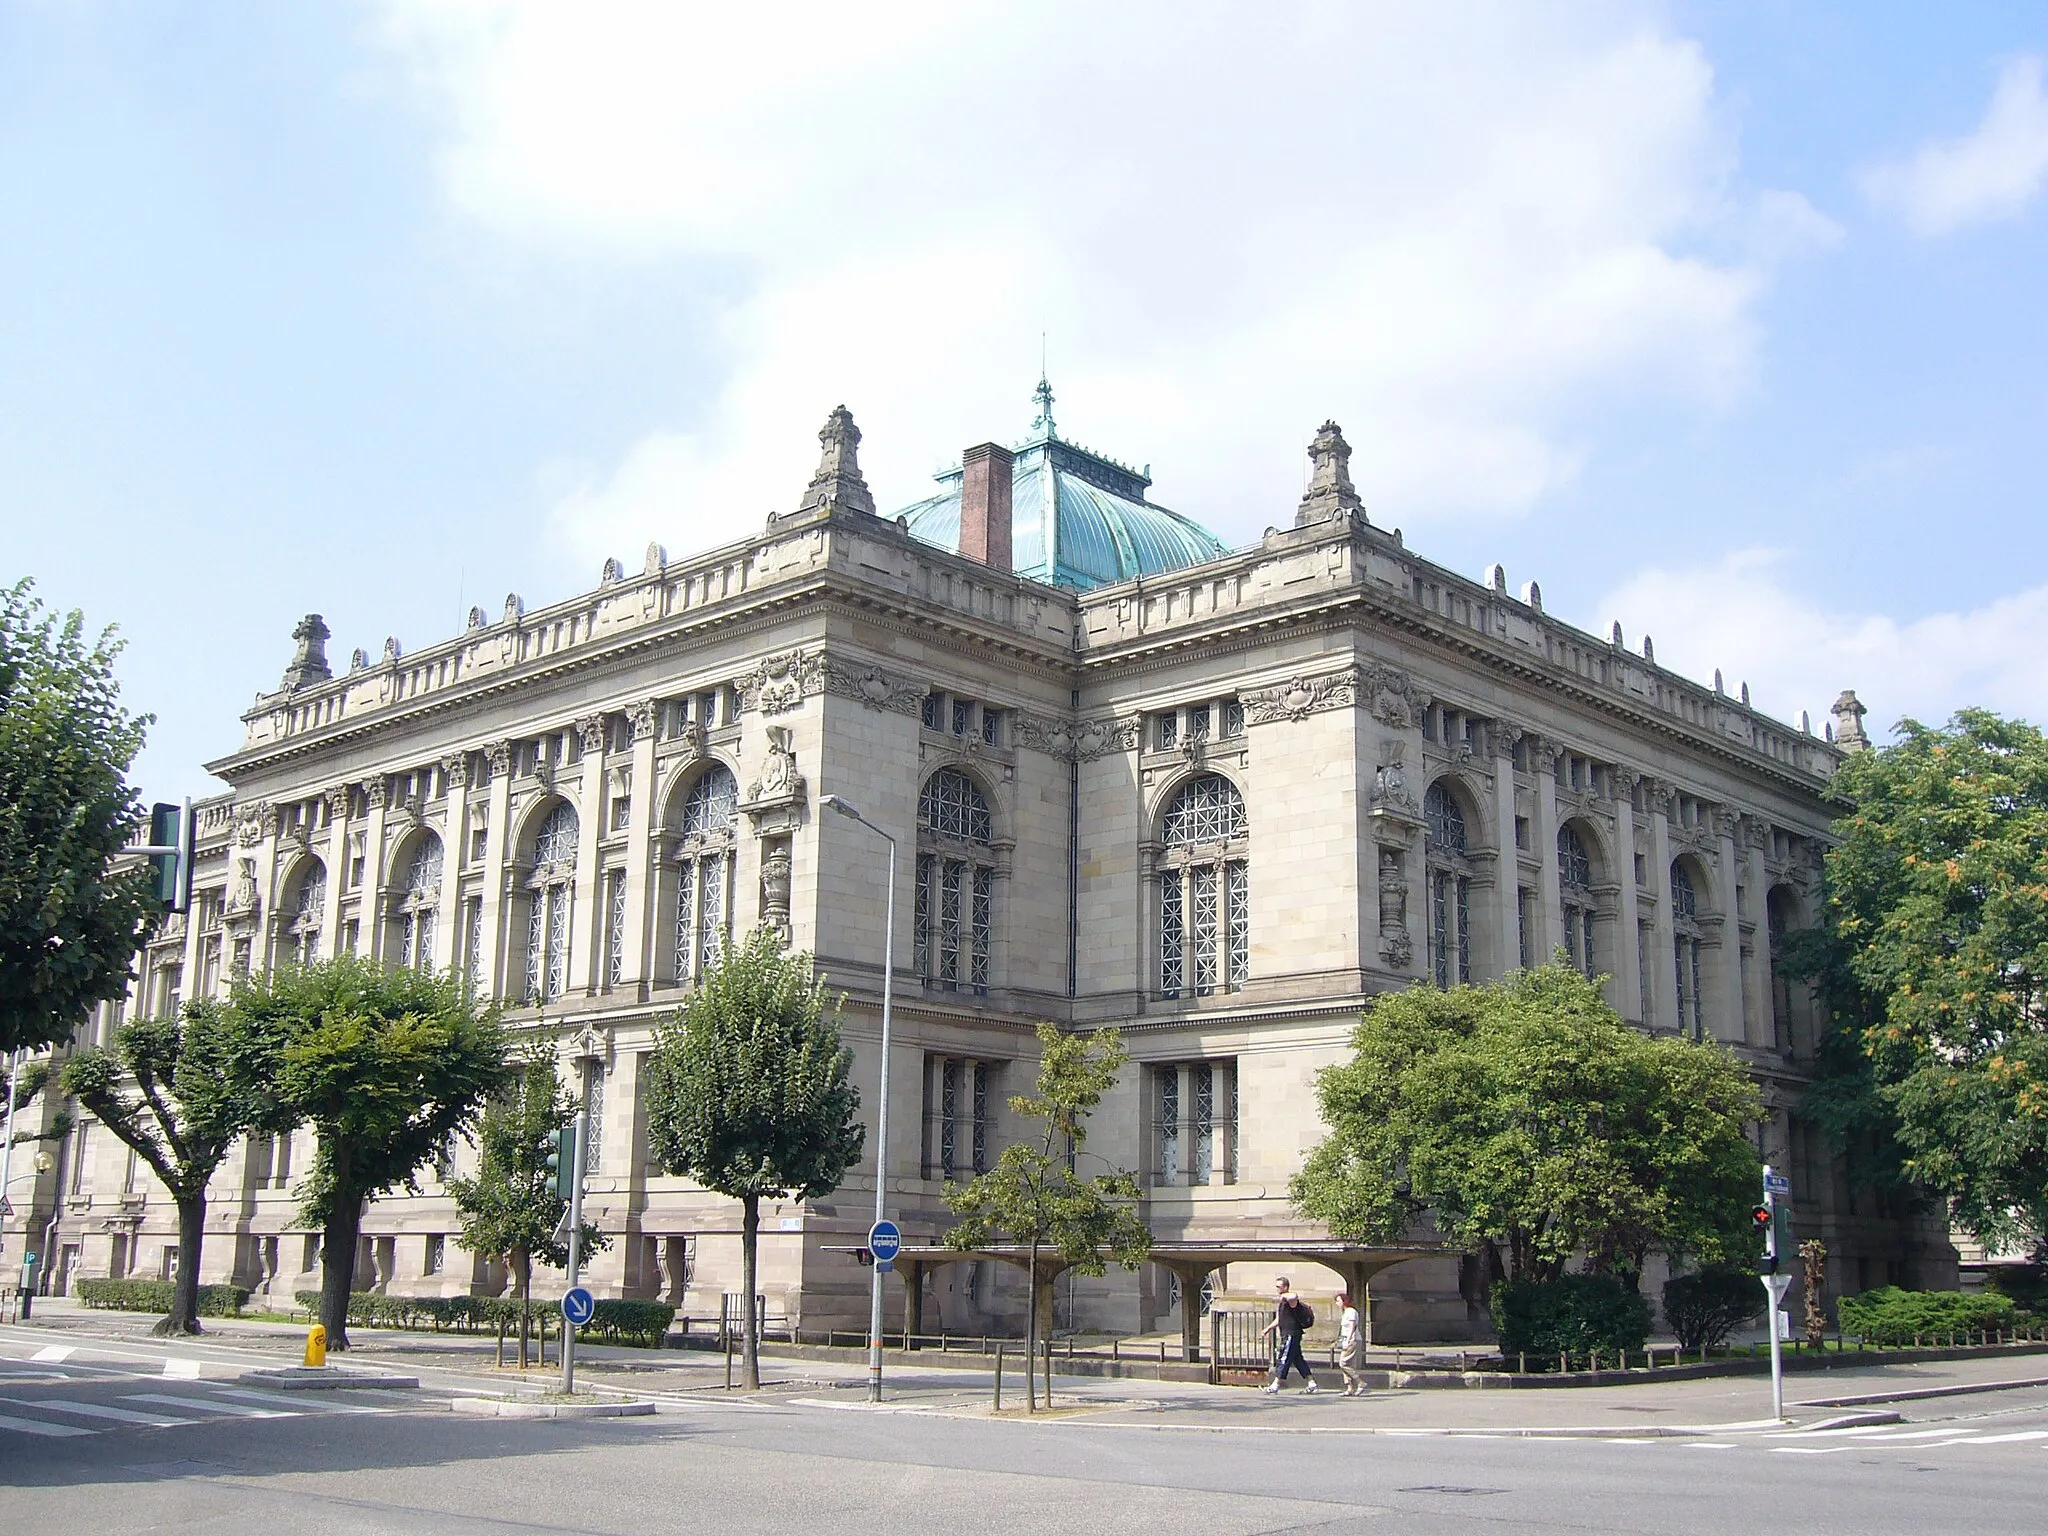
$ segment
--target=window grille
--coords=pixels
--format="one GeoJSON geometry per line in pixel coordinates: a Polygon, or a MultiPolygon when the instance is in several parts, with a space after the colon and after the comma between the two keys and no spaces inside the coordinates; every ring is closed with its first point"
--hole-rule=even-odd
{"type": "Polygon", "coordinates": [[[724,949],[731,935],[729,906],[738,799],[737,780],[725,765],[713,764],[690,786],[676,821],[677,841],[673,867],[674,913],[672,979],[679,984],[697,980],[724,949]]]}
{"type": "Polygon", "coordinates": [[[1595,942],[1595,904],[1590,888],[1593,878],[1591,858],[1584,840],[1575,828],[1569,825],[1559,828],[1557,842],[1563,934],[1568,958],[1573,965],[1590,979],[1597,974],[1595,942]]]}
{"type": "Polygon", "coordinates": [[[627,914],[626,891],[626,871],[617,868],[607,874],[607,941],[606,986],[617,987],[622,983],[625,961],[627,914]]]}
{"type": "Polygon", "coordinates": [[[1244,857],[1247,823],[1242,798],[1234,786],[1219,774],[1202,774],[1186,783],[1170,802],[1163,820],[1165,850],[1160,875],[1160,983],[1163,996],[1207,995],[1244,986],[1249,974],[1248,860],[1244,857]]]}
{"type": "Polygon", "coordinates": [[[1452,793],[1440,781],[1431,785],[1425,795],[1425,820],[1430,837],[1437,847],[1446,851],[1461,853],[1467,852],[1467,831],[1461,808],[1452,793]]]}
{"type": "Polygon", "coordinates": [[[986,797],[973,779],[959,769],[943,768],[928,778],[920,797],[920,842],[935,846],[919,853],[913,913],[913,940],[917,970],[925,985],[951,991],[965,988],[984,996],[989,988],[994,879],[993,853],[986,848],[993,835],[993,816],[986,797]]]}

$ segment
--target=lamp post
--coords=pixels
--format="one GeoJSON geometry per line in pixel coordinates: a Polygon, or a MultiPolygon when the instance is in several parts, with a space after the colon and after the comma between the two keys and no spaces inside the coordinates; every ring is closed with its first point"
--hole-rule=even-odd
{"type": "MultiPolygon", "coordinates": [[[[837,795],[821,796],[820,805],[853,819],[883,839],[888,846],[885,906],[884,977],[882,1001],[880,1082],[877,1121],[874,1222],[885,1220],[887,1142],[889,1119],[890,1068],[893,979],[893,938],[897,839],[861,814],[853,805],[837,795]]],[[[872,1272],[869,1360],[869,1401],[880,1402],[882,1398],[883,1308],[883,1270],[878,1263],[872,1272]]]]}

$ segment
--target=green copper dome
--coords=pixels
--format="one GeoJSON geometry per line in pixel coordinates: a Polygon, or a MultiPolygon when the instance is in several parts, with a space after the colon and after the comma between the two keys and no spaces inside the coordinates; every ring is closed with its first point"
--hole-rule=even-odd
{"type": "MultiPolygon", "coordinates": [[[[1201,525],[1144,499],[1150,477],[1057,437],[1052,418],[1050,387],[1041,379],[1036,396],[1040,409],[1030,437],[1017,449],[1012,466],[1012,560],[1015,573],[1051,584],[1082,590],[1203,563],[1229,553],[1225,545],[1201,525]]],[[[942,492],[901,512],[911,534],[938,547],[958,550],[963,470],[957,467],[936,476],[942,492]]]]}

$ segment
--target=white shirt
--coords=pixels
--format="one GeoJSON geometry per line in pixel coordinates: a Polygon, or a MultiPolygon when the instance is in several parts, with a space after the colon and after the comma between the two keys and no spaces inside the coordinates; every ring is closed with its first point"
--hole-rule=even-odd
{"type": "Polygon", "coordinates": [[[1359,1341],[1360,1329],[1360,1321],[1359,1314],[1355,1306],[1346,1306],[1342,1311],[1340,1322],[1339,1347],[1343,1350],[1348,1350],[1359,1341]]]}

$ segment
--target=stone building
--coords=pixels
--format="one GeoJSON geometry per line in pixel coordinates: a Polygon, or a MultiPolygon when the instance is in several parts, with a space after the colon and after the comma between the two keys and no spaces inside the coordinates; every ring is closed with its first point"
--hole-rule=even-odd
{"type": "MultiPolygon", "coordinates": [[[[353,950],[393,964],[457,968],[504,1002],[514,1023],[594,1039],[600,1059],[587,1210],[615,1240],[591,1277],[599,1293],[670,1297],[701,1317],[736,1283],[738,1208],[649,1167],[639,1079],[655,1020],[678,1003],[727,936],[765,922],[815,954],[837,990],[864,1094],[876,1085],[885,847],[859,822],[819,812],[821,795],[842,796],[899,841],[890,1204],[913,1244],[943,1231],[942,1182],[988,1165],[1010,1132],[1005,1099],[1032,1081],[1035,1022],[1122,1026],[1135,1059],[1097,1120],[1091,1150],[1142,1173],[1148,1222],[1160,1239],[1310,1238],[1285,1189],[1320,1130],[1312,1089],[1369,998],[1390,988],[1491,979],[1562,949],[1642,1028],[1721,1038],[1756,1072],[1772,1110],[1765,1152],[1792,1175],[1803,1232],[1826,1238],[1841,1286],[1944,1278],[1955,1262],[1941,1230],[1854,1192],[1796,1109],[1816,1042],[1812,1002],[1772,972],[1774,944],[1814,915],[1832,769],[1862,739],[1859,704],[1845,693],[1826,740],[1658,667],[1652,655],[1547,616],[1537,587],[1472,581],[1416,556],[1363,509],[1334,423],[1314,435],[1311,484],[1292,515],[1237,552],[1149,499],[1149,477],[1060,437],[1046,387],[1023,446],[980,445],[902,516],[877,516],[843,407],[823,427],[820,469],[793,508],[744,541],[678,560],[654,545],[636,572],[609,560],[595,589],[529,612],[518,596],[417,652],[392,640],[331,670],[321,618],[304,620],[285,676],[244,715],[242,745],[211,766],[232,791],[202,806],[195,903],[147,949],[126,1013],[143,1016],[222,989],[231,971],[353,950]]],[[[105,1128],[81,1125],[18,1208],[54,1257],[57,1286],[80,1274],[166,1273],[177,1260],[172,1206],[105,1128]]],[[[204,1269],[281,1295],[317,1284],[317,1238],[294,1223],[292,1189],[313,1155],[305,1134],[247,1144],[216,1179],[204,1269]]],[[[771,1316],[857,1327],[868,1277],[851,1258],[873,1196],[875,1148],[831,1199],[764,1209],[763,1287],[771,1316]]],[[[376,1201],[366,1219],[359,1284],[434,1294],[501,1287],[504,1275],[461,1249],[451,1203],[432,1180],[422,1194],[376,1201]]],[[[1374,1288],[1380,1338],[1455,1337],[1477,1328],[1453,1259],[1391,1269],[1374,1288]]],[[[1060,1322],[1134,1330],[1175,1316],[1178,1281],[1151,1266],[1061,1291],[1060,1322]]],[[[939,1269],[922,1304],[925,1327],[977,1331],[1021,1316],[1021,1283],[984,1262],[939,1269]]],[[[1264,1290],[1268,1276],[1240,1264],[1215,1278],[1226,1294],[1264,1290]]]]}

